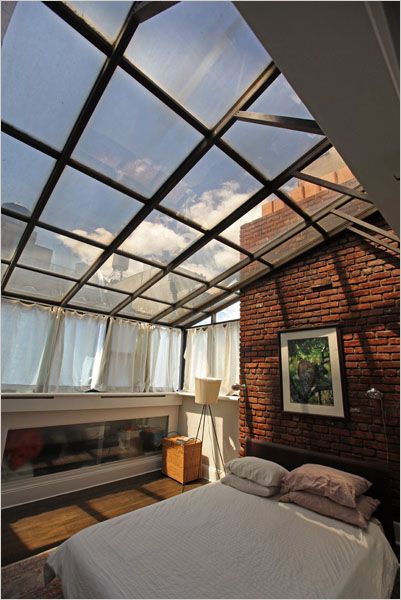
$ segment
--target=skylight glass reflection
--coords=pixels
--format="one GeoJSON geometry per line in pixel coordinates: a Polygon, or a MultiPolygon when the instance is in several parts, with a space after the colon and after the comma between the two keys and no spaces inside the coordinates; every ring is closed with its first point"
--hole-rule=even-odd
{"type": "Polygon", "coordinates": [[[158,300],[168,302],[173,304],[179,301],[201,287],[201,283],[192,280],[174,273],[169,273],[158,282],[146,291],[146,296],[158,300]]]}
{"type": "Polygon", "coordinates": [[[314,146],[323,138],[314,134],[284,129],[258,124],[246,122],[236,122],[223,137],[228,143],[265,175],[269,179],[273,179],[314,146]]]}
{"type": "Polygon", "coordinates": [[[127,316],[135,317],[141,319],[150,319],[170,307],[169,305],[158,302],[151,300],[145,298],[139,297],[122,309],[119,314],[127,316]]]}
{"type": "Polygon", "coordinates": [[[28,270],[16,267],[13,271],[6,286],[6,291],[40,299],[45,299],[61,301],[74,284],[74,282],[57,277],[28,270]]]}
{"type": "Polygon", "coordinates": [[[212,240],[181,264],[176,270],[182,272],[188,271],[200,277],[206,281],[210,281],[215,277],[239,262],[244,256],[237,251],[216,240],[212,240]]]}
{"type": "Polygon", "coordinates": [[[218,223],[242,204],[262,186],[238,165],[217,148],[213,147],[178,184],[165,198],[161,204],[173,210],[177,213],[209,229],[218,223]]]}
{"type": "Polygon", "coordinates": [[[2,206],[27,216],[31,213],[50,174],[55,163],[55,160],[6,134],[2,133],[1,139],[2,145],[2,206]]]}
{"type": "Polygon", "coordinates": [[[63,146],[105,60],[105,56],[41,2],[17,2],[5,36],[2,49],[2,119],[11,124],[59,149],[63,146]]]}
{"type": "Polygon", "coordinates": [[[273,115],[294,117],[304,119],[313,119],[310,113],[283,75],[280,75],[263,93],[250,107],[247,111],[273,115]]]}
{"type": "Polygon", "coordinates": [[[107,287],[111,287],[117,290],[133,293],[140,287],[160,271],[159,269],[121,255],[113,254],[98,270],[89,281],[93,283],[107,287]]]}
{"type": "Polygon", "coordinates": [[[91,26],[98,31],[111,42],[114,42],[124,22],[132,3],[127,1],[90,1],[87,0],[83,1],[68,1],[65,3],[91,26]]]}
{"type": "Polygon", "coordinates": [[[100,172],[142,194],[149,197],[158,189],[165,180],[190,152],[201,138],[200,134],[125,72],[118,68],[114,74],[76,148],[73,157],[100,172]]]}
{"type": "Polygon", "coordinates": [[[20,264],[54,272],[62,275],[66,275],[77,279],[81,277],[88,269],[91,264],[100,256],[102,250],[98,248],[59,234],[54,233],[37,226],[32,233],[19,260],[20,264]]]}
{"type": "Polygon", "coordinates": [[[180,2],[148,20],[139,26],[126,52],[127,58],[199,119],[208,127],[214,126],[271,61],[270,57],[240,14],[231,2],[180,2]]]}
{"type": "Polygon", "coordinates": [[[121,246],[119,250],[165,265],[169,263],[197,239],[201,236],[201,233],[157,211],[153,211],[134,231],[121,246]]]}
{"type": "Polygon", "coordinates": [[[73,306],[81,306],[95,309],[99,309],[103,311],[108,312],[123,301],[127,300],[128,296],[121,293],[94,287],[85,284],[70,300],[69,304],[73,306]]]}
{"type": "Polygon", "coordinates": [[[60,178],[41,216],[41,221],[60,228],[91,239],[104,244],[109,244],[121,230],[135,215],[143,205],[130,197],[68,166],[60,178]]]}

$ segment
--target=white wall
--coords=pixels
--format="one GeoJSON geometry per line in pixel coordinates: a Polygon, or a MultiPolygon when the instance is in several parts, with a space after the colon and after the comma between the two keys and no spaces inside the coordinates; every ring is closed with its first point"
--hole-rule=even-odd
{"type": "MultiPolygon", "coordinates": [[[[238,425],[239,411],[238,400],[226,398],[218,400],[219,402],[211,407],[215,422],[217,436],[224,462],[236,457],[239,455],[239,429],[238,425]]],[[[205,424],[202,452],[203,472],[203,476],[209,480],[213,481],[224,475],[217,447],[214,441],[213,432],[208,414],[205,424]]],[[[178,426],[179,433],[191,437],[195,437],[200,419],[202,409],[202,405],[195,404],[193,396],[186,394],[182,396],[182,404],[179,409],[178,426]]]]}

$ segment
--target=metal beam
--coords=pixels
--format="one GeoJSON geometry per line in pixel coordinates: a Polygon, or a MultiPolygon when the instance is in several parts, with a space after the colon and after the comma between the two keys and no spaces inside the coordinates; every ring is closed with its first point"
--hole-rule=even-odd
{"type": "MultiPolygon", "coordinates": [[[[223,129],[231,125],[235,121],[234,117],[235,113],[238,109],[238,101],[234,107],[230,109],[224,118],[220,121],[222,130],[217,126],[213,132],[209,132],[208,137],[201,140],[196,147],[170,176],[166,181],[146,204],[125,227],[106,250],[85,274],[78,285],[62,300],[61,305],[65,305],[79,289],[109,257],[129,236],[134,230],[150,213],[155,208],[159,205],[164,198],[199,161],[213,145],[222,133],[223,129]]],[[[259,96],[261,88],[267,85],[269,81],[277,76],[277,69],[270,64],[258,79],[250,87],[243,96],[246,102],[251,102],[259,96]]],[[[204,246],[213,236],[209,234],[212,229],[201,238],[199,247],[204,246]]],[[[172,264],[167,266],[166,273],[176,266],[172,264]]],[[[115,310],[112,314],[121,310],[122,306],[118,306],[115,310]]],[[[152,280],[152,284],[156,282],[152,280]]]]}
{"type": "Polygon", "coordinates": [[[337,216],[353,223],[380,235],[381,235],[398,243],[399,245],[400,241],[398,236],[388,231],[373,225],[355,217],[347,214],[340,210],[336,209],[332,209],[331,212],[337,216]]]}
{"type": "Polygon", "coordinates": [[[314,184],[329,189],[339,192],[339,193],[349,195],[349,196],[363,200],[367,202],[372,202],[369,198],[366,193],[331,182],[325,180],[320,178],[295,171],[294,173],[294,177],[314,184]]]}
{"type": "Polygon", "coordinates": [[[400,249],[384,241],[357,228],[352,226],[351,226],[347,229],[375,243],[393,251],[398,254],[400,254],[400,249]]]}
{"type": "MultiPolygon", "coordinates": [[[[317,157],[324,153],[331,145],[328,140],[323,140],[292,165],[255,194],[246,202],[208,232],[200,239],[195,242],[175,259],[166,267],[166,273],[176,269],[180,264],[213,239],[221,232],[272,193],[277,191],[280,186],[292,177],[292,173],[293,169],[304,163],[308,164],[317,157]]],[[[135,298],[135,293],[128,302],[123,302],[115,308],[111,314],[114,314],[135,298]]],[[[229,269],[218,277],[220,281],[227,277],[231,269],[229,269]]],[[[157,281],[149,280],[148,287],[150,287],[160,279],[160,276],[157,281]]],[[[234,272],[240,268],[239,264],[234,266],[234,272]]],[[[247,263],[252,262],[248,257],[247,263]]],[[[212,286],[212,281],[207,285],[212,286]]]]}
{"type": "Polygon", "coordinates": [[[238,111],[236,116],[238,121],[258,124],[298,131],[324,136],[325,135],[315,120],[290,117],[285,116],[271,115],[256,112],[242,111],[238,111]]]}
{"type": "MultiPolygon", "coordinates": [[[[117,40],[111,55],[107,58],[71,131],[60,155],[35,206],[30,220],[22,235],[13,258],[2,282],[2,291],[3,291],[20,257],[31,234],[39,219],[41,214],[74,150],[80,138],[100,100],[126,49],[138,24],[135,14],[131,8],[130,12],[117,40]]],[[[55,4],[50,1],[50,5],[55,4]]]]}

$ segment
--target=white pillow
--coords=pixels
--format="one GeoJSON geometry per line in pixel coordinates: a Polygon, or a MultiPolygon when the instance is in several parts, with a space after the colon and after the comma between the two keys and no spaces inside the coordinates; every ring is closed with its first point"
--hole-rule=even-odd
{"type": "Polygon", "coordinates": [[[276,486],[266,487],[258,484],[248,479],[242,478],[237,476],[232,473],[229,473],[219,481],[222,483],[240,491],[250,494],[264,497],[268,497],[276,495],[280,492],[280,486],[276,486]]]}
{"type": "Polygon", "coordinates": [[[281,481],[285,475],[289,474],[289,471],[277,463],[256,457],[250,456],[233,459],[226,464],[226,470],[230,473],[242,478],[247,479],[265,487],[276,487],[281,485],[281,481]]]}

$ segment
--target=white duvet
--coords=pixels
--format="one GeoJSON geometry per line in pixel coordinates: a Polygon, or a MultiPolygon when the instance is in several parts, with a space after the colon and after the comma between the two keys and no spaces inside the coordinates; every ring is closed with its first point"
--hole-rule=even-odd
{"type": "Polygon", "coordinates": [[[367,531],[321,516],[292,504],[280,503],[276,500],[249,495],[219,483],[214,483],[85,529],[62,544],[48,559],[45,570],[47,582],[55,575],[60,577],[65,598],[381,598],[390,597],[398,564],[395,556],[379,525],[371,522],[367,531]]]}

